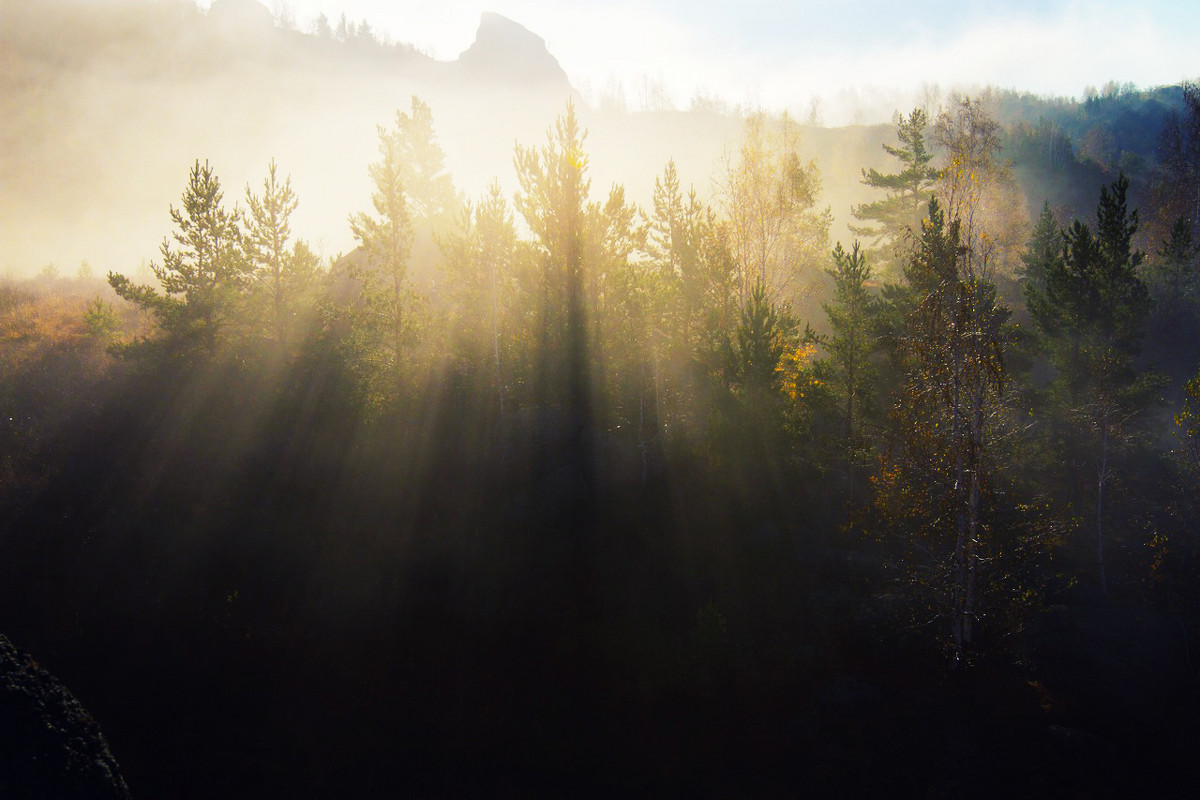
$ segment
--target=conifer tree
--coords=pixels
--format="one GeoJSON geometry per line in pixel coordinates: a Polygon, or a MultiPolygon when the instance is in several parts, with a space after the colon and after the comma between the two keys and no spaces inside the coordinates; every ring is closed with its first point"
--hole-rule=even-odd
{"type": "Polygon", "coordinates": [[[1189,82],[1182,85],[1183,107],[1181,111],[1173,110],[1169,113],[1159,138],[1158,149],[1158,164],[1152,176],[1150,190],[1150,232],[1157,238],[1166,238],[1172,225],[1180,218],[1184,220],[1194,240],[1200,240],[1200,84],[1189,82]]]}
{"type": "Polygon", "coordinates": [[[819,372],[840,404],[845,430],[844,435],[845,453],[852,493],[854,480],[853,467],[857,459],[860,419],[866,406],[870,402],[875,373],[870,357],[875,348],[875,310],[877,303],[868,286],[872,272],[866,256],[856,241],[848,254],[839,241],[833,252],[834,267],[826,271],[834,281],[833,298],[823,305],[832,332],[821,340],[827,356],[820,362],[819,372]]]}
{"type": "Polygon", "coordinates": [[[864,225],[850,227],[857,236],[869,237],[870,249],[885,265],[897,272],[903,261],[902,253],[907,239],[919,233],[921,221],[938,176],[938,170],[931,165],[933,154],[926,146],[926,132],[928,121],[925,111],[919,108],[913,110],[907,118],[898,114],[895,119],[900,146],[883,144],[884,151],[901,162],[900,172],[885,174],[873,168],[863,171],[862,184],[886,193],[883,198],[856,206],[852,215],[864,225]]]}
{"type": "Polygon", "coordinates": [[[455,337],[452,346],[457,354],[465,351],[468,358],[482,357],[483,350],[490,353],[497,410],[504,417],[506,396],[512,383],[512,367],[508,362],[512,337],[521,335],[515,330],[521,314],[520,297],[523,288],[518,271],[519,246],[512,211],[497,181],[492,181],[485,196],[476,204],[467,203],[460,213],[457,227],[440,241],[453,294],[451,326],[455,337]]]}
{"type": "Polygon", "coordinates": [[[566,395],[560,397],[570,410],[584,419],[590,419],[589,381],[586,356],[588,327],[586,301],[587,289],[585,267],[587,216],[587,203],[590,181],[586,176],[587,158],[582,146],[587,135],[580,128],[573,103],[568,102],[564,115],[560,116],[542,149],[517,145],[514,161],[521,190],[516,196],[515,204],[532,232],[542,261],[541,346],[537,384],[542,403],[549,403],[561,389],[566,395]]]}
{"type": "Polygon", "coordinates": [[[1048,201],[1045,201],[1042,209],[1021,259],[1024,269],[1025,295],[1044,293],[1048,274],[1058,269],[1058,263],[1062,256],[1063,238],[1060,228],[1048,201]]]}
{"type": "Polygon", "coordinates": [[[368,171],[374,185],[372,196],[373,214],[361,212],[350,217],[351,232],[361,245],[362,258],[351,272],[361,285],[357,318],[354,327],[360,348],[371,362],[391,376],[394,384],[399,382],[404,353],[413,328],[408,314],[412,310],[413,298],[407,280],[413,238],[411,213],[403,182],[404,150],[400,132],[378,128],[380,160],[369,166],[368,171]]]}
{"type": "Polygon", "coordinates": [[[1063,414],[1073,421],[1074,429],[1066,446],[1072,450],[1079,449],[1095,475],[1094,523],[1097,573],[1101,590],[1108,592],[1106,560],[1106,493],[1114,472],[1113,458],[1116,448],[1126,440],[1133,416],[1151,400],[1161,382],[1157,374],[1135,370],[1134,359],[1140,350],[1140,339],[1153,302],[1138,269],[1145,256],[1132,245],[1138,225],[1138,213],[1127,208],[1128,181],[1123,174],[1112,185],[1101,190],[1095,235],[1089,225],[1077,219],[1064,233],[1062,257],[1048,263],[1044,288],[1032,285],[1027,288],[1028,304],[1058,374],[1056,382],[1063,414]]]}
{"type": "Polygon", "coordinates": [[[797,327],[794,319],[772,299],[765,285],[761,281],[754,286],[742,307],[738,326],[728,345],[727,366],[727,381],[731,388],[747,402],[753,404],[769,403],[779,393],[781,376],[779,370],[780,362],[797,327]]]}
{"type": "Polygon", "coordinates": [[[190,172],[188,185],[182,196],[182,207],[170,206],[170,217],[178,229],[161,244],[162,262],[151,262],[150,267],[164,293],[160,295],[154,287],[135,284],[123,275],[109,272],[109,284],[121,297],[153,312],[170,346],[184,350],[198,348],[212,354],[235,315],[239,299],[249,285],[252,268],[245,254],[239,211],[225,209],[219,180],[207,161],[202,165],[197,159],[190,172]]]}
{"type": "Polygon", "coordinates": [[[722,225],[714,210],[699,199],[694,188],[683,194],[675,165],[672,159],[656,179],[653,195],[653,213],[646,217],[646,254],[670,289],[675,305],[667,322],[671,335],[683,358],[694,359],[706,342],[725,335],[726,323],[732,323],[736,301],[732,281],[736,270],[727,236],[728,225],[722,225]]]}
{"type": "Polygon", "coordinates": [[[1179,217],[1163,240],[1156,254],[1153,273],[1155,283],[1158,287],[1161,299],[1155,303],[1184,306],[1200,303],[1199,265],[1200,247],[1194,240],[1190,226],[1185,218],[1179,217]]]}
{"type": "Polygon", "coordinates": [[[254,274],[260,293],[266,298],[268,323],[274,343],[281,351],[286,350],[299,309],[298,303],[315,278],[319,260],[303,241],[291,241],[290,219],[298,204],[289,176],[281,184],[277,177],[277,164],[271,160],[261,195],[255,195],[246,187],[247,206],[245,240],[246,252],[254,268],[254,274]]]}
{"type": "MultiPolygon", "coordinates": [[[[664,169],[662,176],[656,177],[653,195],[653,215],[647,218],[647,252],[660,271],[670,277],[678,277],[687,272],[696,255],[689,237],[689,207],[680,188],[675,162],[671,158],[664,169]]],[[[694,192],[689,199],[695,203],[694,192]]]]}
{"type": "Polygon", "coordinates": [[[437,140],[431,108],[418,97],[413,95],[409,112],[397,111],[395,117],[395,135],[400,179],[409,203],[413,220],[422,220],[435,227],[446,222],[456,211],[458,199],[451,177],[445,168],[445,155],[437,140]]]}
{"type": "Polygon", "coordinates": [[[1084,222],[1077,220],[1062,234],[1063,246],[1062,257],[1045,262],[1044,289],[1032,283],[1027,294],[1030,310],[1042,331],[1067,349],[1058,348],[1057,363],[1071,381],[1083,380],[1086,367],[1079,360],[1088,356],[1088,351],[1116,350],[1124,357],[1133,357],[1139,350],[1138,341],[1151,306],[1148,288],[1137,271],[1145,255],[1133,247],[1133,237],[1138,227],[1138,213],[1127,208],[1128,179],[1122,174],[1111,187],[1103,187],[1097,212],[1097,234],[1084,222]]]}
{"type": "Polygon", "coordinates": [[[322,38],[333,38],[333,31],[328,19],[323,11],[316,16],[313,26],[313,32],[315,36],[322,38]]]}

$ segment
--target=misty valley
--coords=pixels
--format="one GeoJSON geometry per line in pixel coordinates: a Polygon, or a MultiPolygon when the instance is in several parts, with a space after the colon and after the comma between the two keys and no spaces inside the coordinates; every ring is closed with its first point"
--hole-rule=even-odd
{"type": "Polygon", "coordinates": [[[640,111],[575,91],[539,36],[496,14],[485,14],[475,43],[454,62],[439,62],[345,17],[305,33],[254,1],[63,3],[0,3],[0,683],[0,796],[17,798],[714,796],[719,797],[1187,797],[1200,773],[1200,87],[1109,85],[1075,101],[993,88],[926,91],[923,104],[895,108],[889,123],[839,125],[700,98],[681,111],[653,92],[640,111]]]}

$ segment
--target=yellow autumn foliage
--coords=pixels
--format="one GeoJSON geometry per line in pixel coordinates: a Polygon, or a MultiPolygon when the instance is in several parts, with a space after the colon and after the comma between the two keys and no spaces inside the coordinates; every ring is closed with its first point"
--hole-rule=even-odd
{"type": "Polygon", "coordinates": [[[811,367],[816,351],[815,345],[808,343],[802,343],[794,347],[787,348],[782,355],[776,369],[782,391],[792,401],[803,400],[806,395],[823,384],[812,374],[811,367]]]}

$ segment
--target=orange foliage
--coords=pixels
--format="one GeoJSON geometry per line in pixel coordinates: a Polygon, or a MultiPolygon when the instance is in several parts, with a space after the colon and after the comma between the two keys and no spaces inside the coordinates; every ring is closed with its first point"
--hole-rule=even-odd
{"type": "Polygon", "coordinates": [[[794,401],[803,400],[808,393],[820,387],[822,383],[811,373],[811,365],[816,351],[815,344],[803,343],[794,347],[787,348],[783,353],[776,368],[782,390],[787,397],[794,401]]]}

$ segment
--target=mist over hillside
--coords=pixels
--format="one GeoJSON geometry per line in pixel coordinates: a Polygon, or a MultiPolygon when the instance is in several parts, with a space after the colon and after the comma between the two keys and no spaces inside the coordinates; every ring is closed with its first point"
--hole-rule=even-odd
{"type": "Polygon", "coordinates": [[[377,154],[377,125],[386,125],[415,93],[434,104],[438,130],[459,186],[477,194],[497,171],[509,172],[513,141],[538,139],[572,92],[563,73],[535,35],[501,17],[485,15],[476,44],[457,62],[436,62],[404,46],[384,45],[372,39],[337,40],[245,22],[256,18],[223,10],[218,2],[207,16],[180,5],[133,1],[114,3],[4,4],[0,40],[7,55],[2,64],[3,152],[0,156],[3,267],[21,274],[51,261],[69,272],[85,257],[99,268],[131,268],[154,255],[162,235],[166,204],[178,200],[180,182],[193,158],[208,159],[223,177],[229,201],[237,200],[243,186],[258,183],[272,157],[292,176],[302,198],[297,225],[330,256],[350,247],[346,217],[370,201],[366,166],[377,154]]]}
{"type": "MultiPolygon", "coordinates": [[[[327,257],[353,248],[346,217],[369,204],[367,167],[377,152],[377,126],[386,124],[416,94],[429,104],[455,185],[469,197],[478,197],[494,177],[511,193],[513,145],[539,143],[568,98],[580,99],[543,39],[516,22],[485,12],[472,45],[453,61],[436,61],[407,45],[380,42],[365,19],[350,31],[309,34],[276,26],[266,7],[252,0],[217,0],[206,14],[189,3],[119,0],[103,3],[76,0],[31,4],[7,0],[0,7],[0,87],[0,270],[26,276],[51,263],[68,275],[85,259],[98,270],[131,270],[155,256],[187,167],[196,157],[213,163],[232,202],[260,181],[271,158],[292,178],[301,200],[295,226],[327,257]]],[[[1179,105],[1178,88],[1147,95],[1115,84],[1082,103],[990,90],[985,93],[1007,129],[1027,131],[1009,150],[1026,190],[1031,216],[1046,198],[1066,212],[1086,208],[1099,185],[1125,168],[1137,186],[1153,162],[1155,141],[1167,109],[1179,105]],[[1021,172],[1037,155],[1037,136],[1062,137],[1054,168],[1061,171],[1081,160],[1092,166],[1086,183],[1021,172]]],[[[632,200],[648,203],[654,179],[668,159],[675,159],[682,180],[706,197],[737,141],[745,108],[701,107],[634,111],[607,102],[580,109],[596,187],[622,183],[632,200]]],[[[849,211],[872,196],[860,183],[862,169],[885,166],[891,124],[823,129],[814,106],[801,148],[820,168],[824,202],[834,215],[833,238],[849,240],[849,211]]],[[[925,101],[931,112],[953,95],[926,86],[925,101]]]]}
{"type": "Polygon", "coordinates": [[[0,797],[239,797],[1188,797],[1200,779],[1200,364],[1200,84],[1145,88],[1112,82],[1077,99],[927,85],[887,123],[824,126],[819,103],[799,117],[701,99],[682,111],[648,85],[636,108],[580,90],[534,23],[485,12],[462,55],[440,60],[379,35],[370,21],[318,17],[306,32],[254,0],[67,0],[0,3],[0,305],[0,797]]]}

